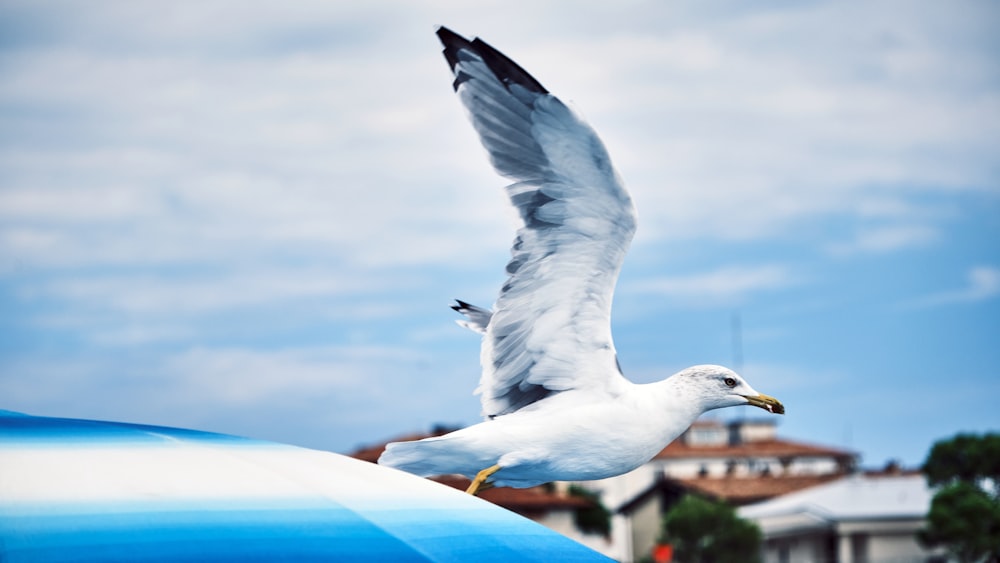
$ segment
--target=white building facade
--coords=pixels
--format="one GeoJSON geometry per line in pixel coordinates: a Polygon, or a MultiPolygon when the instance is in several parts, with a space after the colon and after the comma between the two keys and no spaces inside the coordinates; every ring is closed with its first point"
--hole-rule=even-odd
{"type": "Polygon", "coordinates": [[[940,563],[949,561],[941,550],[926,550],[917,542],[916,534],[923,527],[933,494],[922,475],[871,475],[855,474],[836,481],[738,509],[739,515],[757,523],[764,535],[763,559],[765,563],[940,563]]]}

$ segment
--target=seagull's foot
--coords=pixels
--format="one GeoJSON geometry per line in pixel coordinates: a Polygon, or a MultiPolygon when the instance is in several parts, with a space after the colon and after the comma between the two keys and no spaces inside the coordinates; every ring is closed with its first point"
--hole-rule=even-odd
{"type": "Polygon", "coordinates": [[[485,490],[494,486],[490,483],[487,483],[487,479],[495,473],[500,470],[500,466],[497,464],[480,471],[472,481],[472,482],[465,492],[474,496],[481,490],[485,490]]]}

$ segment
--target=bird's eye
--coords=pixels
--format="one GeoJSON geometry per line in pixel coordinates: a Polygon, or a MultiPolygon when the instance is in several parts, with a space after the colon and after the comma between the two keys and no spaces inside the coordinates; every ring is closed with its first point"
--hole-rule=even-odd
{"type": "Polygon", "coordinates": [[[735,379],[731,377],[728,377],[724,379],[724,383],[729,387],[735,387],[737,383],[735,379]]]}

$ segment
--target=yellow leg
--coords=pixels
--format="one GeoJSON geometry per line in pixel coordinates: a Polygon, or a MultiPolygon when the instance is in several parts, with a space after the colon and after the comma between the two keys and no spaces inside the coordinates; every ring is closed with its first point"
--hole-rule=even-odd
{"type": "Polygon", "coordinates": [[[478,473],[466,491],[466,493],[475,496],[480,489],[484,490],[491,487],[492,485],[486,483],[487,479],[501,469],[499,465],[494,465],[482,470],[478,473]]]}

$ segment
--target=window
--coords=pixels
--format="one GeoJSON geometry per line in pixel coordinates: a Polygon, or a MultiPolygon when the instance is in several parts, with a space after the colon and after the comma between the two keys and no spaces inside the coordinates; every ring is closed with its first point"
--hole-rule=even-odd
{"type": "Polygon", "coordinates": [[[786,542],[781,542],[778,547],[777,552],[778,563],[790,563],[790,551],[789,546],[786,542]]]}
{"type": "Polygon", "coordinates": [[[856,533],[851,535],[850,541],[851,545],[851,555],[853,563],[868,563],[869,535],[865,533],[856,533]]]}

